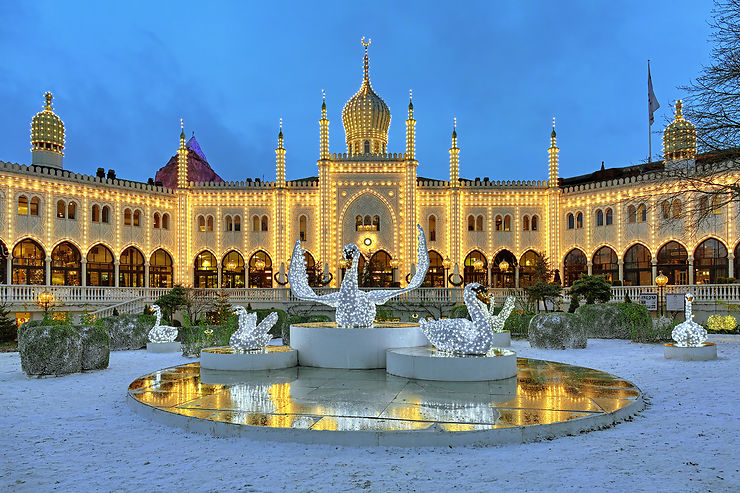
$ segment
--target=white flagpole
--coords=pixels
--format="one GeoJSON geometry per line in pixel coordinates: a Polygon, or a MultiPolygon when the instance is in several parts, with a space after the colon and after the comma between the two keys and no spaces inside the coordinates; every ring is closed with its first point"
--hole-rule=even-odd
{"type": "MultiPolygon", "coordinates": [[[[648,165],[652,160],[652,155],[651,146],[652,142],[651,127],[652,123],[650,120],[651,111],[651,107],[650,94],[648,94],[648,111],[649,119],[648,117],[649,122],[648,129],[649,139],[649,144],[648,165]]],[[[650,82],[650,61],[648,58],[648,79],[650,82]]]]}

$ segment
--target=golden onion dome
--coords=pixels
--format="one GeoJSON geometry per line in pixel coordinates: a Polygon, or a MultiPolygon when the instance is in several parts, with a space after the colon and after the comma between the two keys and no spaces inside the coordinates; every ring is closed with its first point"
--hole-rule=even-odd
{"type": "Polygon", "coordinates": [[[664,131],[663,138],[664,156],[666,160],[672,160],[693,159],[696,155],[696,130],[694,125],[683,118],[682,111],[682,100],[676,101],[676,111],[674,121],[669,124],[664,131]]]}
{"type": "Polygon", "coordinates": [[[52,111],[52,106],[51,101],[53,97],[49,91],[45,93],[46,104],[43,110],[34,116],[31,123],[31,136],[32,150],[38,150],[51,151],[63,155],[65,139],[65,133],[63,121],[52,111]]]}
{"type": "Polygon", "coordinates": [[[390,111],[384,100],[373,91],[369,78],[369,66],[367,50],[370,42],[365,43],[363,37],[362,42],[365,49],[364,64],[364,75],[362,84],[359,90],[346,104],[343,110],[342,117],[346,138],[348,152],[352,154],[365,153],[385,153],[388,140],[388,133],[391,117],[390,111]]]}

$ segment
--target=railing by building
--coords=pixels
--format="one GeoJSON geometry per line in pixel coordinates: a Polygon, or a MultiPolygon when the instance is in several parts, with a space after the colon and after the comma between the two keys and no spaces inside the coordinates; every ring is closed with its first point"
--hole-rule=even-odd
{"type": "MultiPolygon", "coordinates": [[[[52,305],[55,309],[74,308],[82,309],[91,308],[99,310],[111,308],[116,305],[137,302],[142,309],[145,304],[150,304],[169,291],[169,288],[117,287],[18,285],[0,285],[0,303],[17,304],[23,305],[28,309],[38,308],[37,303],[41,292],[50,292],[53,297],[52,305]]],[[[293,296],[289,288],[285,287],[270,288],[197,289],[198,295],[217,299],[222,293],[226,295],[231,303],[265,305],[277,305],[303,302],[293,296]]],[[[680,285],[665,286],[661,294],[693,292],[696,301],[720,301],[732,303],[740,303],[740,284],[680,285]]],[[[394,301],[414,303],[450,303],[457,304],[463,302],[463,288],[421,288],[395,297],[394,301]]],[[[616,286],[611,288],[612,301],[623,301],[627,294],[632,301],[637,302],[642,293],[661,293],[659,286],[616,286]]],[[[519,297],[526,295],[524,288],[489,288],[496,305],[500,305],[506,297],[512,295],[519,297]]],[[[315,292],[320,295],[335,292],[339,288],[315,288],[315,292]]],[[[570,301],[566,289],[563,296],[565,304],[570,301]]]]}
{"type": "Polygon", "coordinates": [[[129,300],[113,305],[91,312],[87,313],[87,315],[90,319],[90,321],[94,321],[100,318],[103,318],[111,316],[117,313],[121,315],[126,314],[133,314],[142,313],[146,304],[146,300],[142,297],[129,300]]]}

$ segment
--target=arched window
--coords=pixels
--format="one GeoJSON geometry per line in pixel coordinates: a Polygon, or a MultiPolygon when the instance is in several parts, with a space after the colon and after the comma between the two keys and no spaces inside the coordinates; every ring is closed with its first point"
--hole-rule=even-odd
{"type": "Polygon", "coordinates": [[[268,231],[268,217],[265,215],[263,215],[261,219],[261,231],[265,232],[268,231]]]}
{"type": "Polygon", "coordinates": [[[72,201],[70,201],[67,207],[68,211],[67,218],[70,219],[75,220],[76,218],[76,203],[72,201]]]}
{"type": "Polygon", "coordinates": [[[428,227],[429,241],[436,241],[436,216],[434,215],[430,215],[428,219],[428,227]]]}
{"type": "Polygon", "coordinates": [[[10,254],[5,244],[0,240],[0,284],[6,284],[7,278],[7,259],[10,254]]]}
{"type": "Polygon", "coordinates": [[[728,253],[726,248],[723,243],[714,238],[708,238],[701,243],[694,251],[694,270],[695,268],[694,281],[697,284],[716,284],[719,278],[728,277],[728,253]]]}
{"type": "Polygon", "coordinates": [[[504,249],[497,253],[491,265],[491,286],[498,288],[513,288],[515,287],[517,259],[509,250],[504,249]],[[501,265],[504,261],[508,264],[506,270],[501,270],[501,265]]]}
{"type": "Polygon", "coordinates": [[[716,215],[722,213],[723,202],[723,198],[722,194],[717,193],[712,196],[712,213],[716,215]]]}
{"type": "Polygon", "coordinates": [[[683,217],[682,216],[682,203],[680,199],[677,198],[673,200],[672,207],[672,216],[674,219],[683,217]]]}
{"type": "Polygon", "coordinates": [[[98,205],[93,205],[92,208],[91,218],[92,222],[100,222],[100,206],[98,205]]]}
{"type": "Polygon", "coordinates": [[[63,242],[55,247],[52,251],[51,256],[52,263],[51,266],[51,285],[81,286],[81,256],[79,251],[75,246],[68,242],[63,242]]]}
{"type": "Polygon", "coordinates": [[[583,227],[583,214],[580,212],[579,211],[576,215],[576,229],[582,229],[583,227]]]}
{"type": "Polygon", "coordinates": [[[259,216],[256,215],[252,217],[252,221],[253,231],[258,232],[256,231],[260,231],[260,220],[259,216]]]}
{"type": "Polygon", "coordinates": [[[498,215],[495,218],[495,231],[502,231],[503,227],[503,221],[502,216],[498,215]]]}
{"type": "Polygon", "coordinates": [[[602,210],[598,209],[596,212],[596,226],[603,226],[604,224],[604,214],[602,210]]]}
{"type": "Polygon", "coordinates": [[[366,274],[363,268],[364,266],[359,267],[362,279],[360,284],[365,287],[391,287],[393,282],[393,271],[390,263],[391,257],[385,250],[379,250],[370,257],[369,265],[366,274]]]}
{"type": "Polygon", "coordinates": [[[105,245],[99,244],[90,248],[87,254],[86,277],[86,286],[115,286],[115,281],[114,260],[112,252],[105,245]]]}
{"type": "Polygon", "coordinates": [[[708,196],[704,195],[699,199],[699,213],[702,215],[707,215],[709,212],[709,201],[708,196]]]}
{"type": "Polygon", "coordinates": [[[528,215],[524,215],[522,221],[522,230],[525,231],[529,231],[530,227],[530,222],[529,217],[528,215]]]}
{"type": "Polygon", "coordinates": [[[638,222],[646,222],[647,220],[647,210],[645,204],[639,204],[637,210],[637,218],[638,222]]]}
{"type": "Polygon", "coordinates": [[[484,229],[483,224],[484,224],[482,215],[478,215],[476,219],[476,231],[483,231],[484,229]]]}
{"type": "Polygon", "coordinates": [[[29,204],[27,196],[21,194],[18,198],[18,202],[17,213],[21,215],[28,215],[29,208],[29,204]]]}
{"type": "Polygon", "coordinates": [[[564,272],[563,281],[565,288],[570,286],[583,275],[587,274],[587,259],[583,251],[577,248],[575,248],[566,255],[564,259],[564,272]]]}
{"type": "Polygon", "coordinates": [[[661,204],[662,216],[663,219],[670,219],[671,217],[671,204],[669,200],[663,200],[661,204]]]}
{"type": "Polygon", "coordinates": [[[315,260],[313,256],[309,251],[305,250],[304,253],[304,259],[308,280],[309,285],[314,287],[319,286],[318,280],[319,280],[322,273],[317,271],[317,266],[315,260]]]}
{"type": "Polygon", "coordinates": [[[245,288],[245,263],[243,257],[239,252],[232,250],[225,255],[222,261],[222,288],[245,288]]]}
{"type": "Polygon", "coordinates": [[[218,275],[216,258],[211,252],[206,250],[198,254],[195,260],[194,273],[194,287],[199,288],[214,288],[218,287],[217,283],[218,279],[218,275]]]}
{"type": "Polygon", "coordinates": [[[605,224],[608,226],[613,224],[613,212],[611,208],[607,208],[605,214],[605,224]]]}
{"type": "Polygon", "coordinates": [[[629,205],[627,211],[628,221],[626,222],[631,223],[635,223],[636,221],[636,209],[634,205],[629,205]]]}
{"type": "Polygon", "coordinates": [[[162,217],[162,228],[165,229],[169,229],[170,217],[171,216],[167,213],[164,213],[162,217]]]}
{"type": "Polygon", "coordinates": [[[205,232],[206,228],[205,221],[205,217],[203,216],[198,216],[198,220],[197,218],[198,224],[198,228],[200,232],[205,232]]]}
{"type": "Polygon", "coordinates": [[[357,215],[355,219],[355,225],[356,231],[361,231],[363,228],[363,219],[361,215],[357,215]]]}
{"type": "Polygon", "coordinates": [[[567,229],[571,230],[574,229],[575,225],[574,215],[572,213],[568,213],[570,214],[567,214],[567,229]]]}
{"type": "Polygon", "coordinates": [[[66,218],[66,205],[64,201],[65,200],[59,200],[57,203],[57,218],[62,219],[66,218]]]}
{"type": "Polygon", "coordinates": [[[538,229],[538,219],[539,219],[537,215],[533,215],[531,221],[531,230],[533,231],[537,231],[538,229]]]}
{"type": "Polygon", "coordinates": [[[30,203],[30,207],[29,214],[33,216],[39,216],[40,214],[40,198],[35,196],[31,198],[30,203]]]}
{"type": "Polygon", "coordinates": [[[532,250],[528,250],[521,258],[520,260],[519,287],[526,287],[534,284],[538,281],[543,279],[535,279],[536,269],[537,263],[540,262],[541,258],[539,254],[532,250]]]}
{"type": "Polygon", "coordinates": [[[233,218],[233,224],[234,232],[240,232],[241,230],[241,216],[237,215],[236,214],[233,218]]]}
{"type": "Polygon", "coordinates": [[[160,227],[160,216],[158,212],[155,212],[153,216],[153,228],[155,229],[159,229],[160,227]]]}
{"type": "Polygon", "coordinates": [[[214,220],[213,216],[209,215],[208,217],[207,215],[206,227],[206,231],[210,232],[214,231],[214,220]]]}
{"type": "Polygon", "coordinates": [[[225,218],[225,231],[229,232],[233,231],[233,224],[232,219],[230,215],[226,215],[225,218]]]}
{"type": "Polygon", "coordinates": [[[657,259],[657,270],[668,277],[668,284],[675,285],[688,284],[688,254],[686,248],[676,241],[669,241],[658,250],[657,259]]]}
{"type": "Polygon", "coordinates": [[[160,288],[169,288],[173,286],[173,260],[169,253],[162,249],[158,249],[150,256],[149,279],[149,287],[160,288]]]}
{"type": "Polygon", "coordinates": [[[372,228],[374,231],[380,231],[380,219],[379,215],[374,215],[373,217],[373,221],[372,228]]]}
{"type": "Polygon", "coordinates": [[[511,229],[511,216],[507,215],[504,216],[503,226],[503,230],[506,231],[510,231],[511,229]]]}
{"type": "Polygon", "coordinates": [[[369,230],[372,225],[372,219],[370,215],[365,215],[364,218],[364,226],[369,230]]]}
{"type": "Polygon", "coordinates": [[[18,243],[13,249],[12,270],[12,284],[21,284],[42,285],[46,284],[45,273],[45,253],[41,246],[33,240],[29,239],[25,239],[18,243]]]}
{"type": "Polygon", "coordinates": [[[370,143],[369,141],[365,141],[364,144],[364,152],[365,154],[369,154],[370,152],[370,143]]]}
{"type": "Polygon", "coordinates": [[[432,249],[428,252],[430,264],[422,285],[424,287],[445,287],[445,272],[442,255],[432,249]]]}
{"type": "Polygon", "coordinates": [[[133,226],[137,227],[141,225],[141,213],[139,210],[135,210],[133,214],[133,226]]]}
{"type": "Polygon", "coordinates": [[[261,250],[256,252],[250,257],[249,264],[249,288],[271,288],[273,279],[272,264],[271,259],[267,253],[261,250]]]}
{"type": "Polygon", "coordinates": [[[107,206],[103,206],[101,216],[101,222],[104,223],[109,223],[110,221],[110,210],[109,206],[105,205],[107,206]]]}
{"type": "Polygon", "coordinates": [[[465,257],[463,274],[464,280],[464,284],[468,284],[472,282],[477,282],[485,286],[488,286],[488,263],[484,254],[477,250],[473,250],[465,257]]]}
{"type": "Polygon", "coordinates": [[[473,215],[469,215],[468,217],[467,224],[468,231],[474,231],[475,229],[475,219],[473,215]]]}
{"type": "Polygon", "coordinates": [[[299,236],[301,241],[306,241],[307,235],[307,219],[305,215],[301,215],[299,218],[299,236]]]}
{"type": "Polygon", "coordinates": [[[144,287],[144,256],[136,247],[127,247],[121,255],[119,269],[119,287],[144,287]]]}
{"type": "Polygon", "coordinates": [[[124,225],[129,226],[132,224],[132,212],[130,209],[126,208],[124,211],[124,225]]]}
{"type": "Polygon", "coordinates": [[[592,272],[593,275],[600,275],[605,277],[610,282],[618,279],[619,275],[618,260],[616,252],[611,248],[607,246],[603,246],[595,252],[593,257],[592,272]]]}
{"type": "Polygon", "coordinates": [[[651,254],[647,247],[638,243],[629,248],[624,255],[623,282],[625,286],[640,286],[652,284],[652,271],[651,254]]]}

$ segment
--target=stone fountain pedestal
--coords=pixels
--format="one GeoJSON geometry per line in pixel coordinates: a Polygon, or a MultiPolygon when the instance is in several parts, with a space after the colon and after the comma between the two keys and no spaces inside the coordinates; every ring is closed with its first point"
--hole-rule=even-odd
{"type": "Polygon", "coordinates": [[[181,351],[181,342],[163,342],[165,343],[147,342],[147,351],[154,353],[164,353],[177,352],[181,351]]]}
{"type": "Polygon", "coordinates": [[[262,350],[240,352],[229,346],[213,347],[201,350],[200,357],[200,365],[201,369],[236,371],[269,370],[296,367],[298,360],[298,354],[296,350],[286,346],[274,346],[268,345],[262,350]]]}
{"type": "Polygon", "coordinates": [[[717,359],[717,347],[715,343],[703,342],[702,346],[692,347],[688,347],[678,346],[673,343],[667,343],[664,347],[664,354],[665,358],[686,361],[707,361],[717,359]]]}
{"type": "Polygon", "coordinates": [[[417,324],[407,323],[379,323],[370,328],[338,328],[335,323],[311,323],[290,325],[290,346],[298,351],[298,361],[301,366],[350,369],[369,369],[386,368],[386,351],[390,348],[423,346],[429,343],[417,324]]]}
{"type": "Polygon", "coordinates": [[[516,353],[512,350],[496,348],[490,351],[488,355],[456,355],[440,351],[430,345],[425,347],[399,348],[387,350],[387,373],[406,378],[425,380],[469,382],[507,379],[517,376],[517,360],[516,353]]]}

